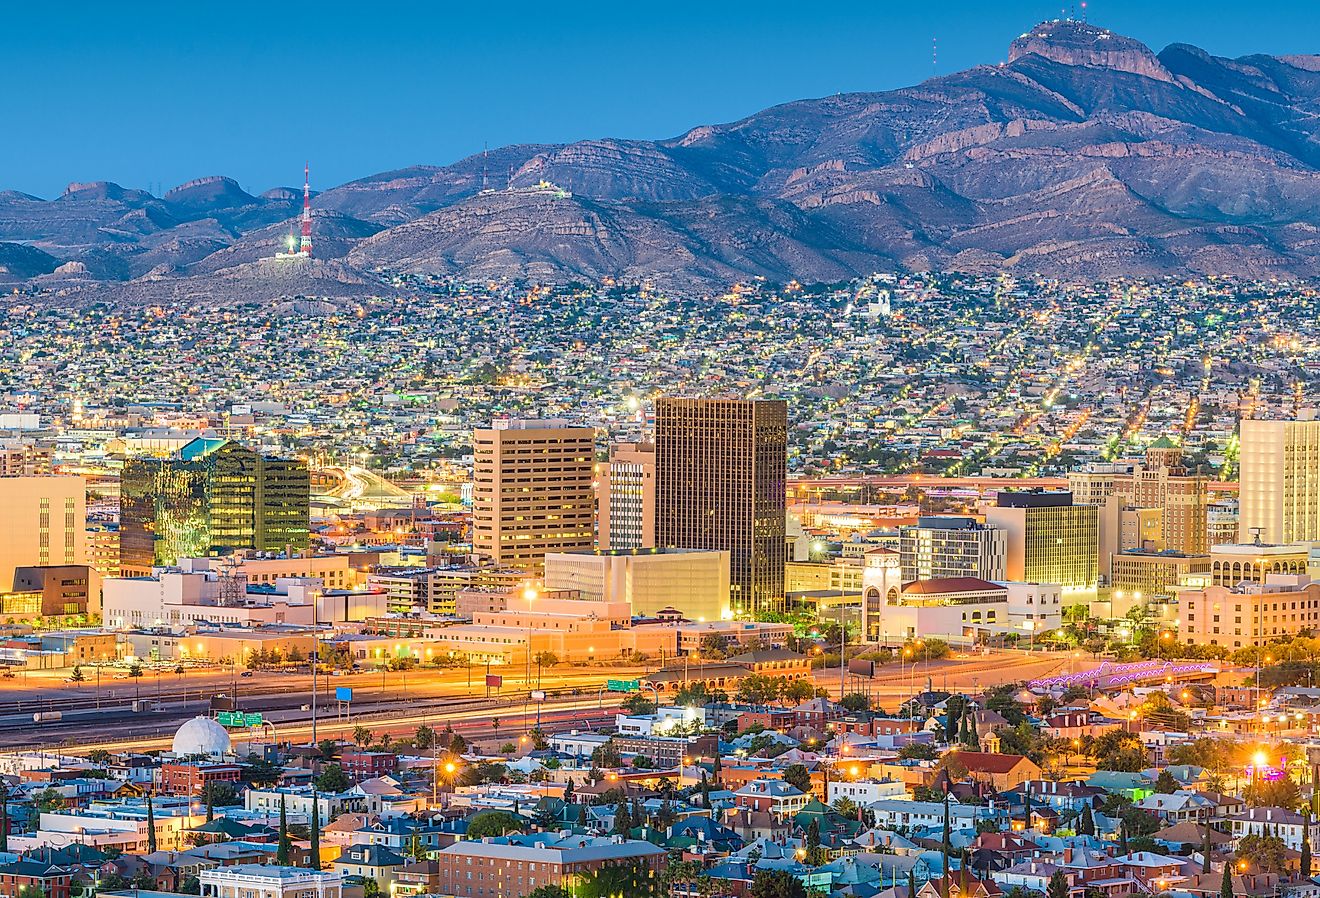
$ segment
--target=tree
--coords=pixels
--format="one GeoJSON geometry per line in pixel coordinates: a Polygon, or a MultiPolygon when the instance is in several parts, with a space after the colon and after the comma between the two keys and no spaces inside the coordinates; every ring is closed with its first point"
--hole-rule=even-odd
{"type": "Polygon", "coordinates": [[[319,802],[315,789],[312,795],[312,807],[309,838],[310,843],[309,854],[309,864],[312,869],[317,870],[321,869],[320,834],[319,802]]]}
{"type": "Polygon", "coordinates": [[[810,794],[812,790],[811,778],[808,769],[803,764],[793,764],[785,768],[781,775],[781,780],[806,794],[810,794]]]}
{"type": "Polygon", "coordinates": [[[1220,898],[1234,898],[1233,884],[1232,879],[1232,863],[1225,863],[1224,865],[1220,890],[1220,898]]]}
{"type": "Polygon", "coordinates": [[[842,707],[851,712],[857,713],[869,710],[870,706],[870,701],[864,694],[854,692],[842,696],[840,703],[842,707]]]}
{"type": "Polygon", "coordinates": [[[1078,834],[1095,836],[1096,832],[1096,828],[1091,805],[1088,803],[1084,807],[1082,812],[1078,819],[1076,830],[1078,834]]]}
{"type": "Polygon", "coordinates": [[[921,743],[908,743],[900,748],[898,752],[898,758],[905,760],[937,760],[940,755],[939,751],[932,745],[921,743]]]}
{"type": "Polygon", "coordinates": [[[135,662],[130,667],[127,673],[130,678],[132,678],[135,686],[135,699],[140,701],[140,681],[143,675],[143,670],[140,664],[135,662]]]}
{"type": "Polygon", "coordinates": [[[205,784],[200,793],[202,798],[211,806],[232,806],[240,803],[238,792],[231,783],[215,781],[205,784]]]}
{"type": "Polygon", "coordinates": [[[472,840],[478,840],[488,837],[497,837],[521,830],[521,821],[511,813],[504,811],[484,811],[476,814],[470,819],[467,831],[466,838],[472,840]]]}
{"type": "Polygon", "coordinates": [[[339,763],[331,763],[326,765],[316,781],[316,787],[319,792],[341,793],[352,787],[352,781],[339,763]]]}
{"type": "Polygon", "coordinates": [[[1088,753],[1094,760],[1098,769],[1125,772],[1138,772],[1146,766],[1147,760],[1146,752],[1138,736],[1123,729],[1114,729],[1106,732],[1092,741],[1088,753]]]}
{"type": "Polygon", "coordinates": [[[250,754],[242,766],[240,773],[241,781],[251,786],[260,787],[267,787],[275,785],[283,774],[283,768],[254,754],[250,754]]]}
{"type": "Polygon", "coordinates": [[[363,879],[362,884],[364,898],[383,898],[384,893],[381,889],[378,881],[373,877],[368,877],[363,879]]]}
{"type": "Polygon", "coordinates": [[[781,870],[758,870],[749,890],[749,898],[808,898],[808,893],[802,882],[788,872],[781,870]]]}
{"type": "Polygon", "coordinates": [[[146,827],[148,831],[148,854],[156,852],[158,848],[156,830],[154,820],[154,811],[152,793],[148,792],[146,805],[147,803],[146,827]]]}
{"type": "Polygon", "coordinates": [[[1270,780],[1259,778],[1243,790],[1243,799],[1252,807],[1281,807],[1294,810],[1301,802],[1301,795],[1299,787],[1289,774],[1285,773],[1277,779],[1270,780]]]}
{"type": "Polygon", "coordinates": [[[528,893],[527,898],[573,898],[570,892],[558,885],[546,885],[540,886],[528,893]]]}
{"type": "Polygon", "coordinates": [[[846,796],[842,796],[834,802],[832,808],[842,816],[848,818],[857,818],[861,807],[854,801],[846,796]]]}
{"type": "Polygon", "coordinates": [[[413,741],[415,746],[419,749],[430,749],[435,742],[435,733],[432,728],[424,724],[417,726],[413,741]]]}
{"type": "Polygon", "coordinates": [[[48,813],[60,810],[65,806],[65,801],[62,795],[52,787],[47,787],[33,796],[33,807],[40,813],[48,813]]]}
{"type": "Polygon", "coordinates": [[[448,748],[449,753],[457,757],[461,756],[466,753],[468,749],[468,745],[464,737],[457,733],[453,733],[449,741],[448,748]]]}
{"type": "Polygon", "coordinates": [[[1287,850],[1284,842],[1278,836],[1270,835],[1247,834],[1239,840],[1236,856],[1239,861],[1244,861],[1261,872],[1274,873],[1282,875],[1286,872],[1287,850]]]}
{"type": "Polygon", "coordinates": [[[1069,898],[1070,894],[1070,886],[1062,870],[1056,870],[1049,880],[1046,892],[1046,898],[1069,898]]]}
{"type": "Polygon", "coordinates": [[[275,857],[275,864],[287,867],[291,862],[291,841],[288,829],[287,810],[285,796],[281,794],[277,850],[275,857]]]}
{"type": "Polygon", "coordinates": [[[648,715],[654,713],[656,709],[656,703],[644,694],[640,692],[630,694],[622,703],[622,706],[631,713],[637,715],[648,715]]]}
{"type": "Polygon", "coordinates": [[[1168,769],[1164,769],[1159,772],[1154,784],[1155,793],[1166,794],[1171,794],[1176,793],[1179,789],[1179,784],[1168,769]]]}
{"type": "Polygon", "coordinates": [[[627,835],[635,825],[627,803],[625,802],[619,802],[616,807],[614,817],[614,824],[612,828],[612,833],[616,835],[627,835]]]}
{"type": "Polygon", "coordinates": [[[1310,813],[1305,814],[1305,824],[1303,830],[1303,839],[1301,851],[1300,868],[1301,873],[1304,878],[1310,878],[1312,865],[1312,852],[1308,832],[1310,824],[1310,813]]]}
{"type": "Polygon", "coordinates": [[[79,665],[75,665],[72,670],[70,680],[74,682],[83,682],[86,678],[79,665]]]}
{"type": "Polygon", "coordinates": [[[763,705],[776,701],[780,695],[785,682],[781,678],[760,674],[751,674],[739,682],[737,689],[737,695],[740,700],[753,704],[763,705]]]}
{"type": "Polygon", "coordinates": [[[361,748],[364,748],[371,743],[373,737],[370,729],[361,725],[359,725],[354,728],[352,735],[352,741],[361,748]]]}
{"type": "Polygon", "coordinates": [[[648,898],[656,894],[656,881],[651,878],[649,869],[637,864],[616,864],[601,867],[582,876],[579,880],[575,891],[579,898],[615,898],[615,896],[628,896],[628,898],[648,898]]]}
{"type": "Polygon", "coordinates": [[[40,887],[33,885],[24,885],[17,891],[17,898],[45,898],[45,893],[40,887]]]}
{"type": "Polygon", "coordinates": [[[1015,695],[1017,687],[1013,684],[1005,684],[990,689],[986,694],[985,709],[998,712],[1012,726],[1016,726],[1026,721],[1026,716],[1016,699],[1015,695]]]}
{"type": "Polygon", "coordinates": [[[1205,829],[1202,850],[1203,854],[1202,869],[1202,875],[1208,875],[1211,871],[1211,858],[1212,852],[1211,827],[1208,821],[1205,824],[1205,829]]]}
{"type": "Polygon", "coordinates": [[[815,687],[809,680],[799,679],[787,683],[783,689],[783,697],[785,701],[797,704],[808,701],[815,696],[815,687]]]}
{"type": "Polygon", "coordinates": [[[622,756],[612,740],[599,746],[593,751],[591,760],[594,766],[604,768],[616,768],[622,766],[622,756]]]}

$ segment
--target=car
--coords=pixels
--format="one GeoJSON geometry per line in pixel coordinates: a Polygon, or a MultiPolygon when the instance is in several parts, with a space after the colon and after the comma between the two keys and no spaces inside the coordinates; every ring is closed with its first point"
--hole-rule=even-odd
{"type": "Polygon", "coordinates": [[[240,677],[244,677],[245,678],[254,676],[252,670],[245,670],[240,673],[240,677]]]}

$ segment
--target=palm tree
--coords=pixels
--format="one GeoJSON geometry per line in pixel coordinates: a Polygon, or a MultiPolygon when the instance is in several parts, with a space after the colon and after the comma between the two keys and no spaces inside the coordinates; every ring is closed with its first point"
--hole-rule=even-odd
{"type": "Polygon", "coordinates": [[[543,667],[552,667],[560,662],[556,654],[550,651],[542,651],[537,653],[533,656],[533,660],[537,667],[537,689],[541,688],[542,671],[543,667]]]}
{"type": "Polygon", "coordinates": [[[353,731],[353,742],[362,748],[369,744],[372,740],[372,732],[366,727],[358,724],[353,731]]]}
{"type": "Polygon", "coordinates": [[[133,679],[135,687],[135,701],[140,702],[140,679],[143,675],[143,671],[141,665],[135,662],[130,667],[128,671],[128,676],[133,679]]]}

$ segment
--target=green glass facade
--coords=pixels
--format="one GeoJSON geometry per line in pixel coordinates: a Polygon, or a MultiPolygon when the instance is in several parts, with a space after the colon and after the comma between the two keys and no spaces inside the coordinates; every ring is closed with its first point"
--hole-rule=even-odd
{"type": "Polygon", "coordinates": [[[170,458],[133,458],[125,466],[121,479],[121,567],[128,573],[176,563],[179,558],[224,554],[237,549],[277,552],[286,548],[307,549],[309,538],[310,479],[306,464],[300,460],[267,457],[231,441],[196,439],[170,458]]]}

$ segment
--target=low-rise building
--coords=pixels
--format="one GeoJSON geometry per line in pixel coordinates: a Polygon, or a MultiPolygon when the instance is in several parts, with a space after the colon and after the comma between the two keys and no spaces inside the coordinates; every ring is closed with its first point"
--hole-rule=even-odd
{"type": "Polygon", "coordinates": [[[255,864],[238,864],[201,870],[199,876],[202,898],[342,898],[343,876],[337,872],[286,866],[255,864]]]}
{"type": "Polygon", "coordinates": [[[560,886],[571,892],[581,878],[605,867],[641,865],[657,878],[664,864],[666,851],[644,841],[549,833],[524,836],[460,841],[438,853],[440,894],[457,898],[494,898],[526,895],[541,886],[560,886]]]}

